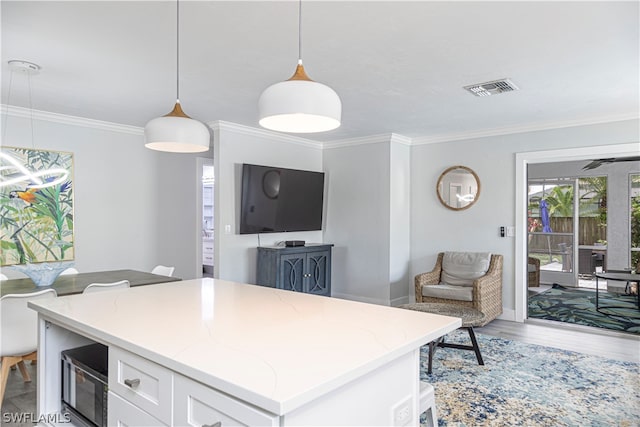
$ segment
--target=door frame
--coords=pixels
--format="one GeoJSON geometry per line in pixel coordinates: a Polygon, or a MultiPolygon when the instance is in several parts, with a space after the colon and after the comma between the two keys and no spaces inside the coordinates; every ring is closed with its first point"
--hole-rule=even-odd
{"type": "Polygon", "coordinates": [[[639,143],[616,144],[600,146],[581,147],[575,148],[516,153],[516,174],[515,178],[516,188],[516,213],[515,270],[516,283],[515,296],[515,321],[523,323],[527,316],[527,226],[528,186],[527,168],[528,164],[563,162],[581,160],[590,160],[598,158],[638,156],[639,143]]]}
{"type": "MultiPolygon", "coordinates": [[[[200,237],[197,239],[196,260],[198,263],[196,269],[196,278],[203,278],[203,235],[202,231],[203,217],[203,186],[202,179],[204,166],[214,166],[213,158],[197,157],[196,162],[197,173],[196,174],[196,202],[197,206],[196,213],[196,217],[197,235],[200,237]]],[[[214,219],[215,217],[215,203],[214,205],[214,219]]]]}

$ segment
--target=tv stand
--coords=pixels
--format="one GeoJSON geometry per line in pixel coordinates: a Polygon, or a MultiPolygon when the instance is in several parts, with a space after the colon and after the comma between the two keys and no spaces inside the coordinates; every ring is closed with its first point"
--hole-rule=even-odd
{"type": "Polygon", "coordinates": [[[264,286],[293,291],[327,296],[331,296],[331,250],[332,244],[308,244],[304,246],[284,247],[280,246],[258,247],[257,268],[257,284],[264,286]]]}

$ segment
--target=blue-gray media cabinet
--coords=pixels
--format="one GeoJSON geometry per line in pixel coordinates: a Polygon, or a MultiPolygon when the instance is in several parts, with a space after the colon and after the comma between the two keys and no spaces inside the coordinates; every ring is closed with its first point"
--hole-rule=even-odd
{"type": "Polygon", "coordinates": [[[275,246],[269,247],[258,247],[257,272],[257,284],[287,290],[327,296],[331,296],[331,252],[332,244],[307,244],[306,246],[290,247],[275,246]]]}

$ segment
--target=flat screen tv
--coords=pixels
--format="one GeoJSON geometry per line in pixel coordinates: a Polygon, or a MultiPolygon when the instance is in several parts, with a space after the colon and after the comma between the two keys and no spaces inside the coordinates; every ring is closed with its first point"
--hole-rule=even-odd
{"type": "Polygon", "coordinates": [[[240,234],[322,230],[322,225],[324,182],[324,173],[317,172],[247,164],[243,164],[242,171],[242,186],[240,220],[240,234]]]}

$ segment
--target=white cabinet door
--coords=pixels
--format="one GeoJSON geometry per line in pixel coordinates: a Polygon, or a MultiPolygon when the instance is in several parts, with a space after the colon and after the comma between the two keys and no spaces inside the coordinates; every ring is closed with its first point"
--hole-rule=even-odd
{"type": "Polygon", "coordinates": [[[172,403],[173,375],[172,371],[148,360],[110,345],[109,350],[109,388],[129,402],[147,412],[155,415],[163,422],[170,425],[172,416],[172,403]]]}
{"type": "Polygon", "coordinates": [[[116,394],[110,391],[108,394],[108,427],[154,427],[166,425],[159,420],[137,407],[133,405],[116,394]]]}
{"type": "Polygon", "coordinates": [[[247,404],[230,397],[180,375],[175,374],[174,381],[174,426],[194,426],[198,427],[205,426],[227,427],[244,426],[279,426],[279,416],[261,411],[247,404]]]}

